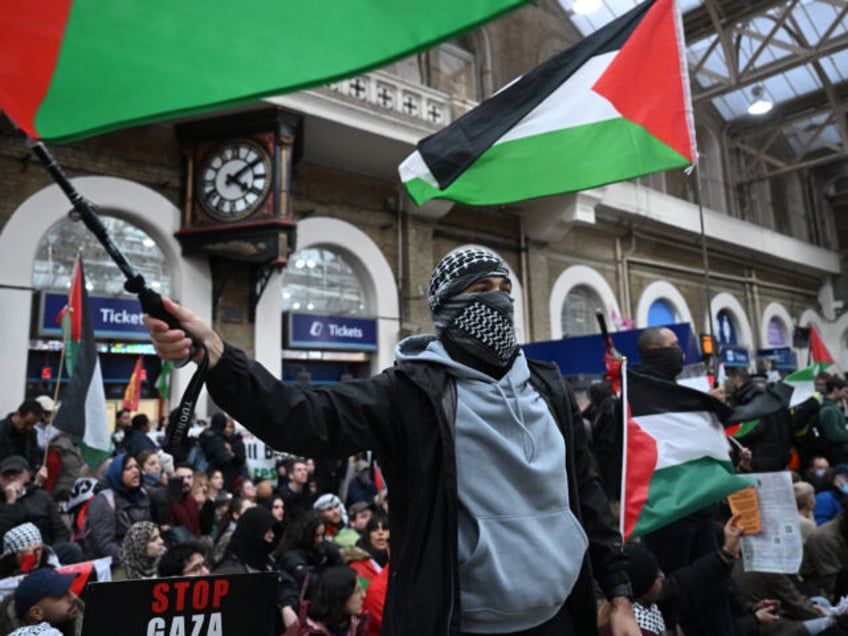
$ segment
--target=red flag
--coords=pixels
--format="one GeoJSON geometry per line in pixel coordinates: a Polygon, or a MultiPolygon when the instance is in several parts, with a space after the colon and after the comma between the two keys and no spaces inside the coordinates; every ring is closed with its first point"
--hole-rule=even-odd
{"type": "Polygon", "coordinates": [[[376,460],[373,462],[374,476],[374,482],[377,489],[378,493],[381,493],[387,491],[387,486],[381,470],[376,460]]]}
{"type": "Polygon", "coordinates": [[[813,362],[835,363],[832,357],[826,346],[818,334],[815,328],[811,324],[810,329],[810,354],[813,362]]]}
{"type": "Polygon", "coordinates": [[[141,389],[142,375],[144,375],[143,360],[142,356],[138,356],[123,398],[122,408],[134,411],[138,411],[141,389]]]}

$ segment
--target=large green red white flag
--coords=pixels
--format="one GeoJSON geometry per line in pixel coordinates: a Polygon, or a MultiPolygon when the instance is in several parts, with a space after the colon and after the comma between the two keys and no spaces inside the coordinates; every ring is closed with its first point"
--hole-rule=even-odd
{"type": "Polygon", "coordinates": [[[680,14],[673,0],[652,0],[640,5],[593,34],[524,75],[443,130],[419,142],[416,151],[399,166],[400,176],[412,199],[420,205],[435,197],[475,205],[494,205],[585,189],[695,163],[697,153],[680,14]]]}
{"type": "Polygon", "coordinates": [[[66,141],[143,123],[218,109],[256,99],[326,83],[378,67],[459,34],[520,6],[529,0],[319,0],[252,0],[245,2],[203,0],[0,0],[0,107],[30,137],[66,141]]]}
{"type": "Polygon", "coordinates": [[[727,406],[706,393],[628,370],[623,391],[628,409],[621,497],[622,505],[621,530],[625,540],[651,532],[665,526],[754,483],[753,479],[736,475],[730,457],[723,422],[731,413],[727,406]]]}
{"type": "Polygon", "coordinates": [[[69,379],[60,404],[53,421],[55,427],[76,437],[83,458],[92,469],[98,468],[112,453],[112,448],[104,387],[89,306],[82,261],[78,257],[74,270],[67,304],[58,317],[63,326],[67,362],[69,358],[68,351],[75,350],[73,361],[66,367],[69,379]]]}

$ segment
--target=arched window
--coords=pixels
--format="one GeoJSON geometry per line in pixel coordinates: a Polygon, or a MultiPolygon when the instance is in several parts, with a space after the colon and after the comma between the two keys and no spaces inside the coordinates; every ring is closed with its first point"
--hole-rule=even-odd
{"type": "Polygon", "coordinates": [[[311,247],[297,251],[289,260],[289,264],[283,274],[282,287],[282,311],[313,312],[323,314],[357,316],[367,315],[367,301],[362,282],[348,261],[339,253],[324,247],[311,247]]]}
{"type": "Polygon", "coordinates": [[[679,316],[675,306],[665,298],[661,298],[656,300],[650,305],[648,313],[648,327],[673,324],[679,322],[679,316]]]}
{"type": "Polygon", "coordinates": [[[767,332],[767,342],[770,347],[783,347],[788,345],[788,337],[786,327],[781,319],[777,317],[773,317],[769,320],[767,332]]]}
{"type": "Polygon", "coordinates": [[[589,286],[579,285],[572,288],[568,293],[563,304],[561,318],[563,336],[578,336],[599,333],[599,328],[596,316],[596,309],[603,309],[603,304],[599,294],[589,286]]]}
{"type": "MultiPolygon", "coordinates": [[[[69,286],[74,264],[78,253],[82,254],[88,291],[91,295],[110,296],[135,296],[124,290],[125,277],[94,235],[82,223],[65,219],[52,227],[39,243],[34,263],[33,287],[40,290],[66,290],[69,286]]],[[[123,252],[134,269],[144,277],[147,285],[164,296],[171,296],[171,280],[165,256],[154,240],[142,229],[120,218],[99,215],[115,245],[123,252]]]]}
{"type": "Polygon", "coordinates": [[[728,345],[733,345],[737,344],[737,330],[734,318],[729,311],[723,309],[718,312],[716,330],[719,344],[728,345]]]}

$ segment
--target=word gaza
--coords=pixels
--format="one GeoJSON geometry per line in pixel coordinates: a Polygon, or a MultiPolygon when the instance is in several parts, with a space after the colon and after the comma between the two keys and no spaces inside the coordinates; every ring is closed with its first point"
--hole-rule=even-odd
{"type": "Polygon", "coordinates": [[[223,636],[222,621],[220,611],[209,614],[196,614],[188,616],[176,616],[167,618],[157,617],[152,619],[148,622],[146,636],[223,636]]]}

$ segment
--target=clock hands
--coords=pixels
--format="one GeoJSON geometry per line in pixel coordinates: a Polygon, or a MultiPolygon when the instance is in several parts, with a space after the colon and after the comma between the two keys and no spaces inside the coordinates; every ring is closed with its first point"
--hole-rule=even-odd
{"type": "Polygon", "coordinates": [[[254,162],[247,163],[240,169],[234,173],[226,175],[225,181],[228,186],[237,183],[245,193],[249,189],[249,185],[240,178],[264,160],[260,157],[253,161],[254,162]]]}

